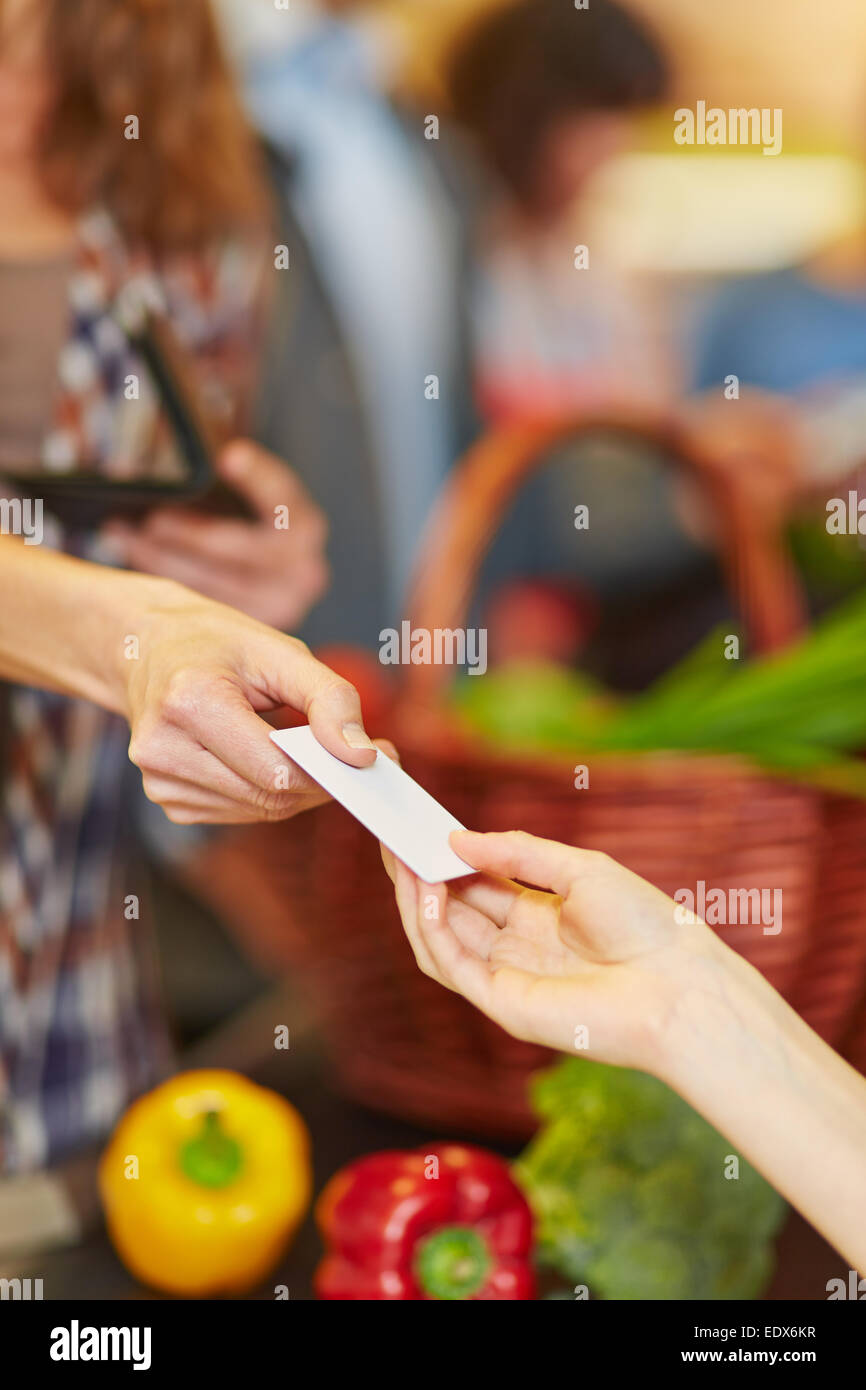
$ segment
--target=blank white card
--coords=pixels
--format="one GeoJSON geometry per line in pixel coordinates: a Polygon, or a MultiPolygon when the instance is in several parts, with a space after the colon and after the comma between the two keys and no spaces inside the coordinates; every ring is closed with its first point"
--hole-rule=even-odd
{"type": "Polygon", "coordinates": [[[421,879],[429,884],[441,882],[476,872],[449,847],[448,836],[453,830],[464,828],[461,823],[383,752],[377,750],[377,762],[361,770],[346,764],[326,750],[316,739],[310,726],[271,732],[271,738],[278,747],[382,842],[421,879]]]}

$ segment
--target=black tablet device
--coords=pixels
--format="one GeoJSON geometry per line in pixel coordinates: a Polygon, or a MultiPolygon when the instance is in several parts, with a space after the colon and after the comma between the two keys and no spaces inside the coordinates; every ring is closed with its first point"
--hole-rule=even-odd
{"type": "Polygon", "coordinates": [[[160,506],[185,506],[208,512],[251,518],[252,513],[242,497],[218,478],[213,463],[215,445],[180,350],[165,319],[141,308],[134,313],[118,313],[115,317],[127,340],[146,365],[185,467],[178,479],[113,479],[93,468],[78,468],[74,473],[56,474],[39,467],[32,470],[0,465],[0,478],[23,496],[41,500],[45,508],[69,528],[94,528],[113,516],[132,519],[160,506]]]}

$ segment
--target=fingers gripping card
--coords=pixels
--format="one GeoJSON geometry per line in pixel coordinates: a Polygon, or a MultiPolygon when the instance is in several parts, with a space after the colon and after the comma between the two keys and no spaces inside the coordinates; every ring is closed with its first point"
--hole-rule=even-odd
{"type": "Polygon", "coordinates": [[[464,828],[461,823],[383,752],[377,751],[376,763],[360,770],[344,763],[326,750],[315,738],[310,726],[271,732],[274,743],[391,850],[393,854],[425,882],[438,883],[476,872],[449,847],[448,838],[451,831],[464,828]]]}

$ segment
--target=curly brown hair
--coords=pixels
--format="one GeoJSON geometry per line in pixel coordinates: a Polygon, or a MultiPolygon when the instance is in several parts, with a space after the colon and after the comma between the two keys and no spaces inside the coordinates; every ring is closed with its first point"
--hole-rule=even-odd
{"type": "Polygon", "coordinates": [[[37,155],[44,187],[58,205],[74,214],[100,201],[109,207],[130,243],[141,245],[156,255],[201,249],[218,237],[254,229],[267,220],[267,201],[258,148],[241,110],[208,0],[59,0],[48,0],[45,31],[46,57],[53,98],[40,132],[37,155]],[[128,116],[138,117],[139,137],[130,140],[125,133],[128,116]]]}

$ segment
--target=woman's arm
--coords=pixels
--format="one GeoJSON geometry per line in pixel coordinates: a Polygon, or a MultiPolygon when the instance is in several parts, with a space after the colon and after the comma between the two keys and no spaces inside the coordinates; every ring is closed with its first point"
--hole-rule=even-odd
{"type": "Polygon", "coordinates": [[[305,712],[319,740],[335,755],[359,767],[371,763],[375,751],[364,730],[357,691],[313,657],[304,644],[169,580],[111,570],[0,536],[0,674],[3,678],[83,697],[125,717],[131,725],[130,758],[142,769],[146,794],[178,822],[231,822],[284,818],[326,798],[269,740],[269,727],[258,714],[286,705],[305,712]]]}
{"type": "Polygon", "coordinates": [[[126,713],[126,669],[124,665],[124,637],[138,633],[145,618],[169,598],[170,585],[162,580],[110,570],[0,536],[0,678],[81,696],[117,713],[126,713]]]}
{"type": "Polygon", "coordinates": [[[866,1272],[866,1081],[819,1039],[764,979],[700,921],[685,924],[673,901],[610,858],[516,832],[485,835],[456,831],[451,841],[462,858],[482,872],[476,877],[433,887],[423,884],[385,850],[386,867],[394,880],[402,919],[422,971],[467,997],[506,1030],[522,1038],[573,1053],[579,1029],[581,1055],[654,1073],[689,1101],[795,1205],[857,1269],[866,1272]],[[514,879],[541,885],[545,892],[522,888],[514,879]]]}
{"type": "Polygon", "coordinates": [[[811,1030],[756,970],[719,941],[719,957],[712,982],[685,968],[679,1000],[671,1011],[656,1072],[720,1130],[826,1238],[859,1271],[866,1269],[866,1081],[811,1030]]]}

